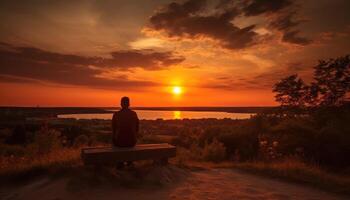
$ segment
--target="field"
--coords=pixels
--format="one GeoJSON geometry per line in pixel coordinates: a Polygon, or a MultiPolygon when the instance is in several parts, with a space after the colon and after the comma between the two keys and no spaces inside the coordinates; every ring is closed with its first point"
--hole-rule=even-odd
{"type": "MultiPolygon", "coordinates": [[[[305,184],[333,192],[345,194],[350,194],[349,161],[350,128],[348,124],[349,118],[347,110],[328,114],[331,118],[324,119],[322,114],[299,117],[284,117],[268,114],[261,114],[245,120],[218,119],[182,120],[141,120],[138,138],[138,143],[152,143],[167,142],[177,146],[177,156],[170,161],[182,174],[184,169],[208,168],[233,168],[256,174],[305,184]]],[[[20,115],[7,118],[8,113],[2,114],[2,120],[0,126],[0,176],[4,184],[28,181],[47,174],[52,177],[75,176],[77,171],[81,172],[80,176],[89,176],[89,171],[82,166],[80,155],[80,148],[86,146],[111,145],[111,120],[89,120],[59,119],[38,111],[39,115],[30,115],[28,119],[23,119],[23,114],[29,111],[21,111],[20,115]]],[[[120,185],[134,186],[134,182],[120,175],[112,175],[120,185]]],[[[162,184],[166,181],[161,178],[151,179],[144,177],[144,184],[154,183],[162,184]]],[[[141,168],[152,169],[149,162],[141,162],[136,165],[141,168]]],[[[106,172],[111,176],[108,168],[106,172]]]]}

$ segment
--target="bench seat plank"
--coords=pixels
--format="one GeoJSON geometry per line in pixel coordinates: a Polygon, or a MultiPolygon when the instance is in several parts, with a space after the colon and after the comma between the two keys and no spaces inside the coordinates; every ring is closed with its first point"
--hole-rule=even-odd
{"type": "Polygon", "coordinates": [[[160,144],[141,144],[131,148],[111,147],[112,146],[106,147],[101,147],[83,148],[81,154],[84,164],[88,165],[91,164],[98,165],[115,164],[119,161],[127,161],[146,160],[150,159],[154,160],[163,159],[176,156],[176,147],[166,143],[160,144]]]}

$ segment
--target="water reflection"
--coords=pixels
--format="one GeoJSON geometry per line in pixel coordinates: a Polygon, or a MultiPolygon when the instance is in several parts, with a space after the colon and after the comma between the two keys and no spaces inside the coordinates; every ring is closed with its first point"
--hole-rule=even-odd
{"type": "MultiPolygon", "coordinates": [[[[238,119],[245,119],[250,118],[251,115],[255,115],[252,113],[238,113],[216,112],[207,112],[203,111],[199,112],[193,111],[166,111],[146,110],[134,110],[137,112],[139,119],[153,120],[160,119],[168,120],[171,119],[185,119],[183,118],[191,119],[214,118],[221,119],[225,118],[238,119]]],[[[59,118],[65,118],[86,119],[104,119],[108,120],[112,119],[112,113],[97,113],[93,114],[68,114],[58,115],[59,118]]]]}
{"type": "Polygon", "coordinates": [[[181,111],[173,111],[173,115],[174,117],[172,118],[177,119],[181,119],[181,111]]]}

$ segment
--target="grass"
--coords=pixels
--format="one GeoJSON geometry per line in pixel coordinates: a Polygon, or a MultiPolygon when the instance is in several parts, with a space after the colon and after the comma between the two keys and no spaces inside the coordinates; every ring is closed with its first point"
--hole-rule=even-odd
{"type": "Polygon", "coordinates": [[[68,148],[57,150],[41,156],[29,157],[0,157],[0,177],[6,180],[24,180],[29,179],[35,176],[44,174],[48,172],[61,171],[66,170],[80,164],[80,149],[68,148]]]}
{"type": "MultiPolygon", "coordinates": [[[[183,154],[179,151],[177,157],[172,162],[184,169],[185,168],[191,169],[191,171],[198,169],[221,168],[236,168],[251,173],[309,185],[332,192],[350,195],[350,176],[342,176],[328,172],[315,165],[306,164],[300,160],[294,159],[286,159],[282,161],[266,162],[248,162],[238,163],[230,161],[216,162],[196,161],[187,157],[186,159],[182,158],[183,154]]],[[[65,174],[70,174],[70,176],[83,180],[85,176],[89,177],[92,176],[91,171],[82,167],[80,156],[80,149],[70,148],[63,148],[41,156],[29,157],[0,157],[0,177],[5,180],[12,181],[21,181],[30,180],[36,176],[45,175],[55,175],[61,177],[65,174]]],[[[149,174],[143,178],[144,182],[148,183],[157,181],[159,177],[155,178],[155,174],[159,174],[159,169],[153,169],[154,167],[148,166],[147,173],[142,173],[136,170],[135,173],[118,173],[111,176],[109,172],[107,177],[115,179],[120,183],[129,183],[129,179],[133,182],[140,178],[142,174],[149,174]],[[148,178],[148,175],[154,178],[148,178]]],[[[165,175],[161,175],[160,177],[167,177],[169,172],[165,171],[165,175]]],[[[101,171],[100,178],[104,177],[101,171]]],[[[141,168],[146,167],[142,164],[141,168]]],[[[85,179],[90,180],[91,178],[85,179]]]]}
{"type": "Polygon", "coordinates": [[[330,173],[326,171],[315,165],[310,165],[295,159],[285,159],[287,160],[276,162],[252,162],[238,163],[234,165],[235,168],[243,170],[252,173],[285,180],[309,185],[325,190],[332,192],[343,194],[350,195],[350,176],[343,176],[336,174],[330,173]]]}
{"type": "Polygon", "coordinates": [[[152,161],[142,161],[135,163],[135,169],[127,169],[117,172],[113,166],[102,166],[98,168],[91,166],[84,166],[81,161],[79,148],[62,148],[40,156],[36,155],[33,157],[26,156],[22,157],[10,156],[5,157],[5,156],[0,157],[0,185],[4,184],[4,185],[29,182],[41,177],[58,178],[68,178],[69,189],[76,190],[87,188],[91,186],[114,185],[119,185],[124,187],[131,188],[142,186],[163,186],[172,183],[174,183],[183,178],[187,177],[187,170],[178,167],[173,165],[163,166],[154,166],[152,161]]]}
{"type": "Polygon", "coordinates": [[[275,178],[300,184],[308,185],[331,192],[336,193],[350,195],[350,175],[343,175],[332,173],[323,169],[316,165],[307,164],[297,159],[290,158],[279,161],[272,161],[266,162],[260,161],[238,162],[227,161],[217,162],[211,162],[200,160],[193,160],[188,156],[189,152],[181,149],[179,149],[177,157],[175,159],[175,164],[179,165],[179,166],[193,170],[198,170],[218,168],[231,168],[242,170],[242,171],[258,175],[275,178]]]}

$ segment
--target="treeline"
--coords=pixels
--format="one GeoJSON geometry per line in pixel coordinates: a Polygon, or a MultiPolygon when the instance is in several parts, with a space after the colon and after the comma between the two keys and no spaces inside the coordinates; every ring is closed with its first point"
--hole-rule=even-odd
{"type": "Polygon", "coordinates": [[[87,113],[85,114],[92,113],[110,113],[113,111],[109,111],[103,108],[81,107],[0,107],[0,120],[9,123],[9,121],[24,120],[28,119],[29,118],[53,118],[61,114],[82,114],[87,113]]]}

